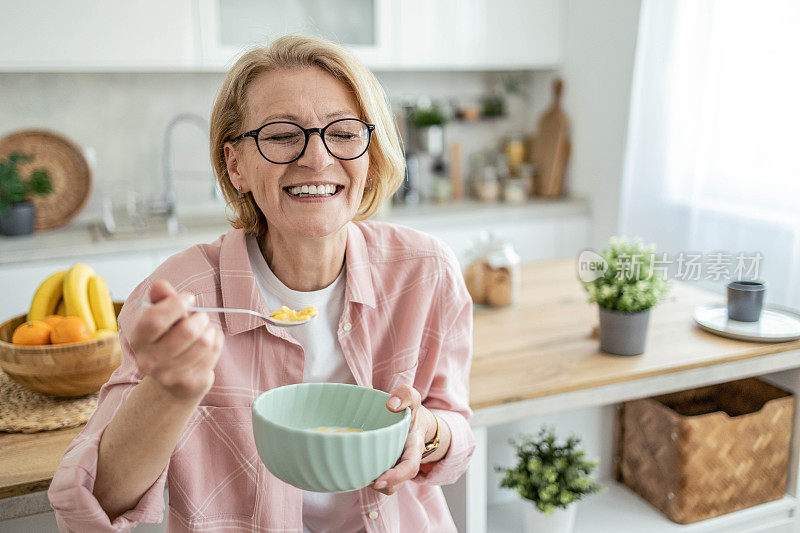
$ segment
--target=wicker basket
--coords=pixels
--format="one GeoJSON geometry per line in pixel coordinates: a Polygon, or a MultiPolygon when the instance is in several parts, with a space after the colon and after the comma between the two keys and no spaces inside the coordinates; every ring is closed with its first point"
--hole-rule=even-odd
{"type": "MultiPolygon", "coordinates": [[[[0,324],[0,366],[13,380],[29,390],[59,397],[80,397],[98,391],[120,364],[121,360],[121,351],[118,334],[84,342],[76,343],[36,346],[22,346],[11,344],[12,335],[17,326],[26,321],[26,315],[22,314],[0,324]]],[[[118,316],[124,302],[114,302],[115,311],[118,316]]]]}
{"type": "Polygon", "coordinates": [[[782,498],[785,491],[794,402],[792,394],[756,378],[742,380],[623,403],[619,412],[620,419],[618,448],[620,455],[618,478],[676,523],[687,524],[782,498]]]}

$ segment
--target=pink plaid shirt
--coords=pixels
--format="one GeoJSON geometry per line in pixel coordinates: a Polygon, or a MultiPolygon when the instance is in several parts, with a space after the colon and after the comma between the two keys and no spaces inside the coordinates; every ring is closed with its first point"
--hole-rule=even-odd
{"type": "MultiPolygon", "coordinates": [[[[122,363],[100,391],[97,411],[67,449],[47,493],[62,532],[129,531],[139,522],[156,523],[163,521],[165,483],[169,491],[168,531],[302,531],[302,492],[274,477],[259,460],[252,432],[251,404],[262,391],[303,380],[303,351],[287,330],[268,325],[254,316],[242,314],[209,314],[225,331],[225,345],[216,370],[215,383],[189,420],[163,472],[135,506],[111,522],[93,495],[99,442],[103,432],[117,410],[144,376],[136,369],[128,337],[144,308],[126,304],[119,316],[122,363]]],[[[455,482],[465,470],[474,449],[474,437],[469,426],[468,383],[472,351],[472,303],[453,252],[438,239],[402,226],[370,221],[349,223],[346,250],[346,299],[338,333],[339,342],[357,384],[390,392],[402,383],[414,386],[421,394],[424,404],[452,429],[452,442],[446,455],[389,497],[368,488],[359,490],[360,510],[367,532],[393,532],[456,531],[439,485],[455,482]]],[[[179,291],[192,291],[200,306],[245,308],[268,313],[249,262],[243,229],[232,229],[212,243],[199,244],[169,258],[133,291],[129,298],[148,298],[152,280],[165,278],[179,291]]]]}

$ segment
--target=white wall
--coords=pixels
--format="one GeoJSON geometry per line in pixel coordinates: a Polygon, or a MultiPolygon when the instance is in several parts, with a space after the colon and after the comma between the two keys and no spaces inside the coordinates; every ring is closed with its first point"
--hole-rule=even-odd
{"type": "Polygon", "coordinates": [[[602,247],[617,230],[622,175],[628,120],[632,76],[641,0],[566,0],[563,57],[563,74],[565,81],[564,107],[571,120],[572,151],[567,183],[571,192],[589,198],[591,202],[592,224],[591,247],[602,247]]]}

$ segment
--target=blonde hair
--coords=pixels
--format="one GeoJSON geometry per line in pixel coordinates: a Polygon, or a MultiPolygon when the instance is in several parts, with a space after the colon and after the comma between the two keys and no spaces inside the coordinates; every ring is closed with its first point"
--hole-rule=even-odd
{"type": "Polygon", "coordinates": [[[384,201],[398,189],[404,178],[405,162],[401,140],[386,94],[372,72],[348,51],[339,45],[325,40],[294,35],[279,38],[268,45],[253,48],[239,58],[227,74],[215,101],[210,122],[210,148],[212,165],[221,190],[228,205],[235,213],[227,218],[234,228],[243,228],[249,233],[262,237],[266,233],[267,222],[250,191],[241,200],[228,174],[224,151],[224,143],[242,133],[247,111],[246,92],[250,83],[262,73],[282,69],[319,67],[345,84],[353,93],[360,109],[360,119],[376,125],[369,148],[368,182],[372,185],[366,189],[354,220],[363,220],[371,217],[384,201]]]}

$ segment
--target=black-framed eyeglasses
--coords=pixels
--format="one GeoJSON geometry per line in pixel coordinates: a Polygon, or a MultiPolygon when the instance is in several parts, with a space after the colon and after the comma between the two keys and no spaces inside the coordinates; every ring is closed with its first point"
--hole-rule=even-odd
{"type": "Polygon", "coordinates": [[[289,164],[303,156],[312,133],[318,133],[327,151],[334,157],[341,160],[351,160],[360,157],[367,151],[375,126],[355,118],[336,119],[322,128],[305,128],[295,123],[287,121],[271,122],[231,139],[231,143],[247,137],[253,138],[260,153],[267,161],[277,164],[289,164]]]}

